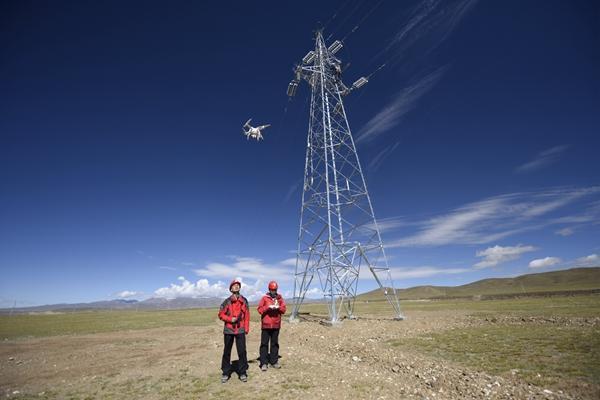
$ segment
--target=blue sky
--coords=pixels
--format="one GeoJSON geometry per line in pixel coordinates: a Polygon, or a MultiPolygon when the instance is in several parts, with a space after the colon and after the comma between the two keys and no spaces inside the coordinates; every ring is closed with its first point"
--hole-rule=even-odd
{"type": "MultiPolygon", "coordinates": [[[[457,285],[485,278],[600,264],[600,156],[600,46],[599,5],[593,1],[499,2],[467,0],[382,2],[348,1],[314,2],[298,8],[284,2],[231,2],[207,5],[196,2],[120,2],[62,1],[50,3],[23,1],[3,2],[0,8],[0,245],[0,307],[124,298],[224,295],[231,277],[242,277],[246,294],[254,298],[271,278],[279,279],[282,293],[290,293],[297,236],[308,112],[308,87],[302,86],[291,103],[284,94],[295,64],[313,47],[313,30],[321,24],[329,41],[345,39],[339,57],[349,65],[343,77],[349,83],[385,64],[362,90],[346,98],[346,107],[397,287],[421,285],[457,285]],[[245,140],[240,127],[251,116],[256,123],[272,123],[261,143],[245,140]]],[[[365,274],[358,291],[375,287],[365,274]]]]}

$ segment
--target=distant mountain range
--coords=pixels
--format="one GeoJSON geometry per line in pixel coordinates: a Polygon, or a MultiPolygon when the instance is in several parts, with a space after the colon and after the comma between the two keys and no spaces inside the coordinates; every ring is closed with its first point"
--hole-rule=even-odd
{"type": "Polygon", "coordinates": [[[0,309],[0,313],[5,314],[9,312],[35,312],[58,311],[107,310],[161,310],[176,309],[199,308],[217,307],[222,303],[223,299],[214,297],[206,298],[177,298],[173,299],[157,298],[151,298],[142,301],[134,300],[119,299],[86,303],[62,304],[57,304],[9,309],[0,309]]]}
{"type": "MultiPolygon", "coordinates": [[[[401,300],[457,298],[488,297],[513,297],[517,295],[534,295],[557,294],[561,292],[600,291],[600,267],[589,267],[522,275],[514,278],[496,278],[486,279],[459,286],[418,286],[405,289],[398,289],[397,293],[401,300]]],[[[381,290],[377,289],[358,296],[358,300],[371,300],[384,299],[381,290]]]]}
{"type": "MultiPolygon", "coordinates": [[[[591,291],[600,291],[600,267],[590,267],[523,275],[513,278],[498,278],[486,279],[459,286],[420,286],[397,290],[400,299],[439,299],[448,298],[499,297],[521,295],[540,295],[564,292],[591,291]]],[[[177,298],[173,299],[153,298],[141,301],[120,299],[87,303],[63,304],[57,304],[29,307],[0,309],[0,313],[19,312],[73,311],[90,310],[159,310],[218,307],[224,299],[213,297],[204,298],[177,298]]],[[[377,289],[358,296],[358,300],[366,301],[384,299],[381,290],[377,289]]]]}

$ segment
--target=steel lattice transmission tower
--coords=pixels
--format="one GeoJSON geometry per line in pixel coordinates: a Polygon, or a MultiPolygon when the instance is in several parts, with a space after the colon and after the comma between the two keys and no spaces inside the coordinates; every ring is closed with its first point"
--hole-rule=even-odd
{"type": "Polygon", "coordinates": [[[344,310],[349,318],[354,318],[354,305],[361,266],[369,269],[395,313],[395,319],[403,319],[397,294],[393,284],[384,249],[345,110],[343,100],[346,95],[367,83],[368,79],[363,76],[349,88],[341,80],[341,61],[334,56],[342,47],[342,42],[336,41],[327,47],[321,31],[317,31],[314,50],[308,53],[296,69],[294,79],[288,87],[288,96],[293,97],[301,80],[307,81],[311,89],[310,117],[309,122],[294,289],[293,307],[290,320],[297,319],[300,308],[311,285],[317,280],[328,303],[330,322],[335,323],[341,320],[344,310]]]}

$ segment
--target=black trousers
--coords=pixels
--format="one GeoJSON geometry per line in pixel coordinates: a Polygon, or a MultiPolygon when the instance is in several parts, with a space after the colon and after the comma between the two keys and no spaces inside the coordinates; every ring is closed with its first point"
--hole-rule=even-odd
{"type": "Polygon", "coordinates": [[[234,340],[235,340],[238,356],[237,371],[239,375],[245,375],[247,372],[248,366],[246,348],[246,334],[240,334],[234,335],[232,334],[224,334],[224,347],[221,366],[223,375],[231,375],[233,369],[234,369],[230,362],[231,360],[231,352],[234,340]]]}
{"type": "Polygon", "coordinates": [[[261,366],[265,364],[274,364],[278,362],[279,352],[279,347],[278,338],[280,329],[262,329],[261,334],[261,342],[259,351],[260,355],[260,362],[261,366]],[[270,342],[270,352],[269,349],[269,340],[270,342]]]}

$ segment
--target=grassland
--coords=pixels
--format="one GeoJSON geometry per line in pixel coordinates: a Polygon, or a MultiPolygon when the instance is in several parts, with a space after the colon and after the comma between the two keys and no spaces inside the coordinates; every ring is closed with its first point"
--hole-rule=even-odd
{"type": "Polygon", "coordinates": [[[75,334],[82,334],[119,331],[181,326],[202,326],[214,323],[217,313],[216,309],[188,309],[186,310],[152,311],[95,311],[56,313],[0,315],[0,339],[7,339],[75,334]]]}
{"type": "MultiPolygon", "coordinates": [[[[401,306],[404,311],[450,311],[463,310],[472,314],[493,316],[500,314],[510,315],[548,317],[554,316],[573,317],[600,317],[600,295],[581,295],[579,296],[540,297],[529,297],[494,300],[478,300],[458,299],[434,300],[406,300],[401,302],[401,306]]],[[[357,315],[363,313],[381,315],[389,314],[389,305],[381,296],[368,301],[357,300],[355,307],[357,315]]],[[[314,305],[315,312],[319,308],[325,312],[324,306],[314,305]]]]}
{"type": "MultiPolygon", "coordinates": [[[[203,326],[211,324],[216,320],[217,308],[158,311],[95,311],[55,313],[0,315],[0,339],[7,339],[75,334],[81,334],[180,326],[203,326]]],[[[463,311],[484,317],[494,318],[500,315],[544,317],[587,317],[591,318],[600,316],[600,295],[584,295],[580,296],[550,297],[546,298],[523,298],[477,301],[462,299],[456,299],[425,301],[416,301],[406,300],[401,303],[403,312],[424,311],[463,311]]],[[[393,317],[388,304],[384,299],[376,297],[369,301],[356,300],[355,309],[356,314],[386,318],[393,317]]],[[[316,314],[327,315],[327,305],[316,303],[303,306],[302,311],[316,314]]],[[[252,321],[259,321],[257,313],[252,313],[252,321]]]]}
{"type": "Polygon", "coordinates": [[[499,324],[495,326],[486,326],[464,329],[456,329],[405,340],[390,342],[394,346],[409,349],[417,349],[434,357],[440,357],[494,375],[509,375],[516,372],[527,381],[543,387],[554,386],[561,381],[569,380],[573,382],[581,380],[600,385],[600,333],[597,328],[576,326],[562,326],[558,327],[548,324],[499,324]]]}
{"type": "Polygon", "coordinates": [[[600,295],[576,296],[480,301],[460,301],[404,302],[406,310],[464,310],[477,319],[489,322],[483,325],[457,329],[443,330],[432,334],[428,333],[414,338],[392,341],[391,346],[422,352],[495,375],[508,375],[516,373],[529,382],[542,386],[555,386],[559,382],[570,382],[574,385],[584,382],[600,385],[600,295]]]}

